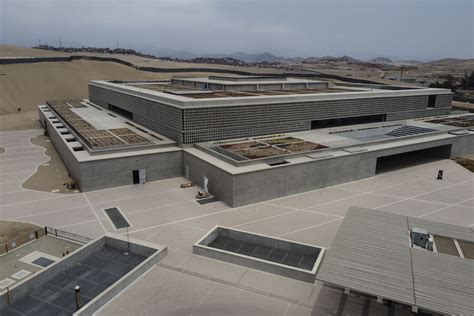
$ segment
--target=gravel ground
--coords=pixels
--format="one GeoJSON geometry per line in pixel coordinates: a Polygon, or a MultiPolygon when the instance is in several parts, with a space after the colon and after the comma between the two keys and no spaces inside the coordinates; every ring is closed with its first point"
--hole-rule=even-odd
{"type": "Polygon", "coordinates": [[[75,191],[67,189],[66,184],[69,180],[68,172],[62,161],[53,146],[48,137],[41,135],[31,139],[31,143],[46,148],[45,154],[51,158],[47,163],[40,165],[37,171],[27,180],[22,184],[23,188],[39,191],[61,193],[72,193],[75,191]]]}
{"type": "Polygon", "coordinates": [[[32,232],[41,228],[40,226],[28,223],[15,222],[7,221],[0,221],[0,244],[13,240],[19,237],[27,235],[32,232]]]}

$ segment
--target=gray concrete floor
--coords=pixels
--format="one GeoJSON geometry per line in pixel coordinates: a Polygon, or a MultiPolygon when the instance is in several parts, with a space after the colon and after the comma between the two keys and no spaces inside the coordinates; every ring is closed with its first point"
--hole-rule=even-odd
{"type": "MultiPolygon", "coordinates": [[[[474,178],[472,173],[450,160],[442,160],[379,175],[371,178],[233,209],[221,202],[200,205],[196,203],[194,197],[198,188],[179,189],[179,184],[187,182],[183,177],[153,182],[138,186],[128,186],[85,193],[63,195],[33,191],[22,188],[21,183],[33,173],[39,165],[46,162],[42,149],[28,142],[30,137],[40,134],[40,130],[0,133],[0,147],[7,149],[0,157],[0,218],[51,226],[90,237],[98,237],[107,231],[124,234],[125,229],[115,230],[103,212],[104,208],[115,206],[120,208],[131,224],[130,236],[168,246],[168,256],[161,262],[100,311],[99,315],[136,314],[142,315],[183,314],[217,314],[300,315],[337,313],[341,302],[341,295],[335,290],[324,287],[318,282],[310,284],[198,256],[192,254],[192,245],[216,224],[326,247],[330,246],[349,205],[364,207],[454,224],[474,227],[474,178]],[[434,180],[439,169],[445,170],[444,180],[434,180]]],[[[351,295],[345,302],[345,312],[356,314],[362,303],[351,295]]],[[[385,309],[371,304],[370,309],[385,309]]]]}

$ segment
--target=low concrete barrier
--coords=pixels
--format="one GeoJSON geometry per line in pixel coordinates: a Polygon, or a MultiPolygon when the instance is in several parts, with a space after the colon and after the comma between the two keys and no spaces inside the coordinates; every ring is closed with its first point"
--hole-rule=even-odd
{"type": "Polygon", "coordinates": [[[314,283],[317,270],[325,252],[324,248],[272,237],[219,226],[216,226],[200,240],[193,245],[193,253],[214,259],[220,260],[279,275],[311,283],[314,283]],[[298,254],[301,256],[314,257],[315,261],[311,268],[311,270],[273,261],[252,256],[245,255],[234,251],[229,251],[210,246],[219,237],[223,237],[254,245],[262,246],[272,248],[272,251],[283,251],[288,254],[298,254]]]}

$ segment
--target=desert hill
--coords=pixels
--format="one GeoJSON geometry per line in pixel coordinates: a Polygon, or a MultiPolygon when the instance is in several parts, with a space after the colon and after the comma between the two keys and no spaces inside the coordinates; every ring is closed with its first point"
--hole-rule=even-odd
{"type": "MultiPolygon", "coordinates": [[[[87,98],[88,94],[87,83],[92,80],[111,79],[122,80],[145,79],[168,79],[174,76],[206,76],[212,73],[201,73],[197,72],[189,73],[175,73],[171,72],[165,73],[155,73],[137,70],[133,68],[113,62],[78,60],[69,62],[46,62],[26,64],[20,64],[0,65],[0,115],[18,113],[19,107],[22,112],[36,110],[36,106],[50,99],[73,98],[87,98]]],[[[68,56],[69,54],[58,52],[11,46],[0,45],[0,57],[31,57],[54,56],[68,56]]],[[[134,60],[138,62],[138,58],[128,57],[134,60]]],[[[141,63],[146,63],[145,59],[141,58],[141,63]]],[[[164,62],[163,64],[171,65],[171,62],[164,62]]],[[[177,69],[180,65],[174,65],[177,69]]]]}

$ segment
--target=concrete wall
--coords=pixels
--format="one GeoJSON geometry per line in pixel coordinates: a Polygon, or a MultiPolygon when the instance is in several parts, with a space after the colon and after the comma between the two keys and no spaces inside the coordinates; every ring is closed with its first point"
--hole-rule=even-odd
{"type": "Polygon", "coordinates": [[[372,157],[364,157],[360,155],[349,155],[347,156],[325,159],[299,164],[288,164],[274,167],[256,172],[240,174],[234,177],[234,194],[232,207],[236,207],[267,200],[325,187],[337,184],[373,176],[375,172],[376,159],[372,157]]]}
{"type": "Polygon", "coordinates": [[[209,191],[223,201],[232,206],[234,205],[233,199],[234,197],[233,176],[229,173],[217,168],[209,163],[194,156],[184,151],[183,152],[183,176],[187,178],[197,185],[203,187],[203,177],[205,176],[209,179],[208,186],[209,191]]]}
{"type": "Polygon", "coordinates": [[[193,244],[193,253],[199,255],[251,268],[260,270],[279,275],[311,283],[314,283],[316,271],[321,258],[315,262],[312,270],[306,270],[253,257],[208,246],[213,240],[211,237],[217,238],[216,231],[218,235],[256,244],[283,250],[296,252],[307,255],[313,256],[317,258],[323,256],[324,252],[323,248],[316,247],[261,235],[249,233],[237,230],[230,229],[223,227],[217,227],[210,234],[211,236],[205,237],[200,242],[193,244]]]}
{"type": "Polygon", "coordinates": [[[189,167],[189,179],[201,186],[203,176],[209,177],[209,192],[233,207],[237,207],[321,188],[374,176],[377,168],[377,158],[442,146],[441,151],[451,146],[451,153],[447,152],[439,159],[474,153],[474,134],[469,135],[454,137],[395,147],[390,147],[380,150],[363,152],[337,157],[332,157],[296,164],[290,163],[252,172],[232,175],[214,166],[191,154],[184,152],[183,157],[183,164],[189,167]]]}
{"type": "Polygon", "coordinates": [[[81,170],[78,162],[69,148],[66,141],[63,139],[57,129],[51,121],[52,120],[47,118],[47,114],[51,113],[55,116],[54,112],[43,112],[42,108],[38,108],[40,122],[43,127],[47,132],[52,144],[58,153],[66,168],[70,174],[73,178],[79,181],[81,178],[81,170]]]}
{"type": "Polygon", "coordinates": [[[179,149],[175,151],[136,156],[116,158],[112,159],[97,160],[86,162],[81,162],[79,165],[81,176],[79,180],[81,191],[88,191],[113,187],[133,184],[133,179],[132,174],[133,170],[142,169],[146,170],[147,181],[152,181],[178,177],[182,175],[182,151],[179,149]]]}
{"type": "Polygon", "coordinates": [[[111,159],[95,160],[79,162],[76,158],[67,144],[55,127],[51,120],[47,118],[44,112],[39,108],[40,123],[43,124],[46,122],[45,129],[47,129],[51,141],[72,177],[78,181],[79,187],[83,192],[100,189],[133,184],[133,179],[132,174],[133,170],[142,169],[146,170],[147,181],[152,181],[178,177],[182,175],[182,151],[178,149],[172,151],[135,156],[121,157],[111,159]]]}
{"type": "Polygon", "coordinates": [[[474,135],[470,134],[469,135],[457,136],[452,145],[451,158],[461,157],[460,156],[471,154],[474,154],[474,135]]]}

